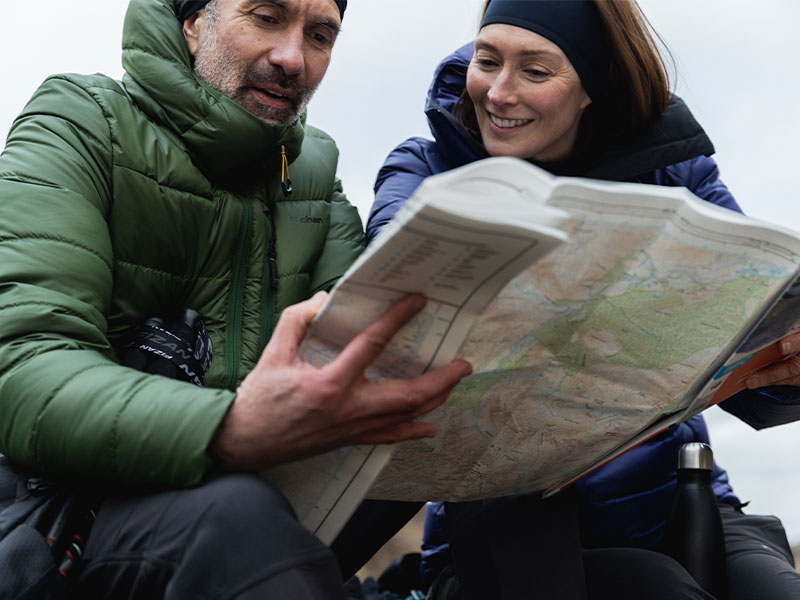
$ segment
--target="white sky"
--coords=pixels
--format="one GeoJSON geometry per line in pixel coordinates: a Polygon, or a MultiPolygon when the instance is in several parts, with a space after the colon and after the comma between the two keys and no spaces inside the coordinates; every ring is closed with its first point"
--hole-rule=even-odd
{"type": "MultiPolygon", "coordinates": [[[[677,92],[685,99],[716,145],[722,176],[747,214],[800,230],[799,160],[800,112],[796,108],[800,87],[797,64],[800,57],[800,1],[790,0],[639,0],[640,4],[671,50],[678,70],[677,92]]],[[[480,0],[351,0],[329,72],[309,110],[309,121],[334,135],[341,149],[340,172],[348,195],[365,220],[372,201],[372,184],[378,169],[393,146],[413,135],[429,135],[422,111],[431,75],[439,60],[474,36],[480,0]]],[[[62,72],[121,74],[119,47],[126,2],[122,0],[8,2],[0,26],[0,82],[0,137],[4,138],[9,126],[37,86],[48,74],[62,72]]],[[[729,472],[735,489],[742,499],[753,501],[747,511],[781,516],[793,543],[800,543],[800,483],[794,457],[800,457],[800,423],[757,433],[716,408],[707,412],[717,459],[729,472]]]]}

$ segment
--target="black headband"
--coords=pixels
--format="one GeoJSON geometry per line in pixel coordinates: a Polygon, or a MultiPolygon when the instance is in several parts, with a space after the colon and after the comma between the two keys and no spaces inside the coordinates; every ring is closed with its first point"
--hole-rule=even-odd
{"type": "MultiPolygon", "coordinates": [[[[179,0],[177,6],[177,13],[178,19],[182,22],[192,14],[204,8],[211,0],[179,0]]],[[[340,15],[342,19],[347,5],[347,0],[333,0],[339,9],[340,15]]]]}
{"type": "Polygon", "coordinates": [[[556,44],[565,54],[578,74],[585,90],[590,98],[596,99],[604,95],[607,87],[611,53],[599,12],[593,0],[491,0],[480,27],[492,24],[505,24],[520,27],[541,35],[556,44]]]}

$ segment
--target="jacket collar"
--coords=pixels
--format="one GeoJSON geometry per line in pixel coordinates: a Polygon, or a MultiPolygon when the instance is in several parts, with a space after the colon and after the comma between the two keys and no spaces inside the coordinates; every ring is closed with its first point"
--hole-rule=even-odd
{"type": "MultiPolygon", "coordinates": [[[[658,120],[646,128],[633,139],[618,147],[594,151],[588,161],[584,155],[579,160],[541,166],[554,173],[612,180],[630,180],[649,172],[699,156],[714,154],[714,146],[681,98],[674,96],[667,108],[658,120]]],[[[426,113],[431,131],[450,167],[454,168],[488,156],[480,141],[474,138],[452,113],[465,86],[467,68],[472,57],[473,43],[461,47],[439,64],[429,89],[426,113]]]]}
{"type": "Polygon", "coordinates": [[[299,155],[304,135],[305,113],[294,125],[271,125],[259,119],[222,94],[210,88],[194,74],[185,40],[176,13],[177,0],[131,0],[124,22],[122,63],[126,73],[123,79],[127,90],[137,104],[151,119],[168,128],[182,140],[196,165],[211,181],[258,174],[263,177],[263,169],[280,171],[282,145],[290,162],[299,155]]]}
{"type": "Polygon", "coordinates": [[[634,138],[621,146],[607,149],[593,158],[592,163],[582,175],[586,177],[610,180],[630,180],[650,172],[700,156],[711,156],[715,151],[713,144],[680,97],[673,96],[663,114],[634,138]]]}

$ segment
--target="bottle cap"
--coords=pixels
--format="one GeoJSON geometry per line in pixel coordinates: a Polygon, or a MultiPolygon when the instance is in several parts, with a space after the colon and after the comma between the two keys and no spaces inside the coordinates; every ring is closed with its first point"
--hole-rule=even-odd
{"type": "Polygon", "coordinates": [[[679,453],[678,466],[679,469],[694,469],[713,470],[713,452],[708,444],[696,442],[684,444],[681,448],[679,453]]]}

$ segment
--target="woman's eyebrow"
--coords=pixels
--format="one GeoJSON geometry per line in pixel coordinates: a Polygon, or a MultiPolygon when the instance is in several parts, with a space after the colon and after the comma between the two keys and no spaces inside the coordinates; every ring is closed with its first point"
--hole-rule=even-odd
{"type": "MultiPolygon", "coordinates": [[[[522,56],[534,56],[555,57],[558,55],[550,50],[542,49],[532,49],[528,50],[523,50],[516,54],[522,56]]],[[[482,49],[500,53],[500,51],[498,47],[486,41],[475,41],[475,50],[482,49]]]]}

